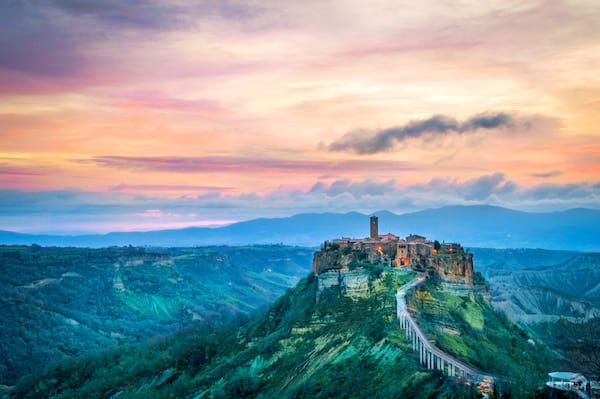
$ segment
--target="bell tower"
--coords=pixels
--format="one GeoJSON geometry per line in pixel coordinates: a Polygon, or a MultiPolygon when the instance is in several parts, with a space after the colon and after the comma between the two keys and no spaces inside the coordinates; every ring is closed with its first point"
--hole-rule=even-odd
{"type": "Polygon", "coordinates": [[[378,226],[378,217],[376,216],[371,216],[370,219],[370,238],[374,240],[375,240],[379,239],[378,226]]]}

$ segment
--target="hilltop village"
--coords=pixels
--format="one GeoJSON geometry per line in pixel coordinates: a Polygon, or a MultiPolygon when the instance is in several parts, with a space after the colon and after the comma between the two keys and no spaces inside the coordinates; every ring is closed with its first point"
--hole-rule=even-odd
{"type": "Polygon", "coordinates": [[[428,240],[424,237],[412,234],[403,239],[391,233],[380,235],[378,229],[378,217],[372,216],[370,220],[370,237],[358,239],[346,237],[325,242],[322,246],[321,250],[316,252],[313,259],[313,271],[316,276],[326,272],[352,270],[370,264],[377,264],[389,267],[408,268],[418,271],[427,272],[432,277],[436,277],[448,283],[469,284],[473,282],[473,261],[472,254],[466,252],[460,244],[454,243],[443,243],[428,240]]]}

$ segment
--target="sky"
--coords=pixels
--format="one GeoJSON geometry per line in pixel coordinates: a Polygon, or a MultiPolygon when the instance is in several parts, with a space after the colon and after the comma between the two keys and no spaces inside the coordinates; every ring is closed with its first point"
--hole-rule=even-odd
{"type": "Polygon", "coordinates": [[[260,217],[279,217],[308,212],[371,212],[383,210],[401,213],[448,205],[489,204],[530,211],[553,211],[577,207],[600,208],[600,1],[396,1],[319,1],[47,0],[6,0],[0,2],[0,230],[39,233],[71,234],[220,225],[260,217]]]}

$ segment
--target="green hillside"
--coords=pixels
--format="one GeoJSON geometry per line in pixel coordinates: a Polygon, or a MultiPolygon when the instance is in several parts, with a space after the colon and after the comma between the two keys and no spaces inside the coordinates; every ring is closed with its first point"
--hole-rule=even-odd
{"type": "MultiPolygon", "coordinates": [[[[474,388],[445,377],[438,371],[425,370],[418,365],[418,358],[408,345],[395,317],[395,294],[398,287],[413,278],[413,274],[378,270],[364,272],[368,278],[368,296],[353,299],[338,285],[318,291],[317,278],[312,275],[302,280],[274,303],[263,315],[240,326],[234,325],[217,329],[191,329],[171,337],[154,340],[146,345],[68,361],[53,369],[40,378],[29,378],[21,381],[15,393],[15,398],[67,398],[71,397],[132,398],[200,398],[249,397],[272,398],[316,397],[379,398],[402,397],[429,398],[437,397],[468,398],[479,396],[474,388]]],[[[499,333],[502,339],[494,346],[484,345],[479,352],[484,358],[506,357],[515,361],[514,372],[526,374],[548,366],[544,363],[534,363],[522,332],[479,300],[466,305],[461,333],[462,337],[483,335],[482,327],[506,327],[499,333]]],[[[463,305],[448,296],[449,301],[440,301],[438,308],[443,313],[453,314],[455,308],[463,305]]],[[[530,393],[544,380],[535,380],[513,391],[530,393]]],[[[441,294],[427,291],[432,298],[441,294]]],[[[436,288],[428,285],[425,290],[436,288]]]]}
{"type": "Polygon", "coordinates": [[[514,321],[543,341],[548,346],[559,354],[560,362],[559,369],[581,372],[591,378],[600,379],[600,287],[600,253],[582,253],[567,251],[553,251],[538,249],[474,249],[476,268],[484,274],[490,286],[494,308],[502,310],[514,321]]]}
{"type": "Polygon", "coordinates": [[[500,377],[501,384],[508,381],[511,386],[512,393],[520,397],[526,397],[533,394],[533,389],[544,381],[547,372],[558,364],[555,354],[542,343],[533,338],[507,318],[505,314],[494,309],[490,303],[478,296],[460,296],[444,290],[439,285],[429,282],[416,290],[410,299],[409,307],[416,316],[417,322],[430,339],[435,341],[437,346],[445,352],[478,369],[500,377]]]}
{"type": "Polygon", "coordinates": [[[280,246],[218,247],[151,249],[129,247],[100,249],[10,246],[0,246],[0,359],[0,384],[13,385],[18,378],[61,360],[100,350],[143,342],[150,338],[168,335],[187,326],[198,324],[216,325],[225,323],[241,314],[252,314],[271,303],[310,270],[312,249],[280,246]]]}

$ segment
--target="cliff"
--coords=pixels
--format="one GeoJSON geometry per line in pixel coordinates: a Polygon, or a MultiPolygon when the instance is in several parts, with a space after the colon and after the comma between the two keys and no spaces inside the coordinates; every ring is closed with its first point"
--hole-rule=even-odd
{"type": "Polygon", "coordinates": [[[434,255],[428,258],[428,269],[432,270],[434,275],[438,277],[443,281],[462,282],[466,283],[473,282],[473,258],[472,254],[466,253],[458,253],[460,254],[442,255],[434,255]]]}

